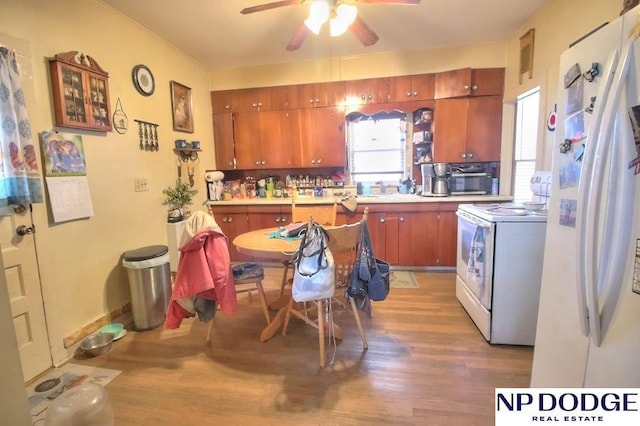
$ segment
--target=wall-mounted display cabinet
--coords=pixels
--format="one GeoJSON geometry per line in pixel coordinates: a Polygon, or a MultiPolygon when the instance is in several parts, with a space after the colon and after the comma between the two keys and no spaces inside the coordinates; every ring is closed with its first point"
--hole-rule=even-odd
{"type": "Polygon", "coordinates": [[[93,58],[81,52],[74,51],[57,54],[54,58],[49,60],[55,119],[56,126],[108,132],[112,130],[111,113],[109,96],[108,75],[93,58]]]}

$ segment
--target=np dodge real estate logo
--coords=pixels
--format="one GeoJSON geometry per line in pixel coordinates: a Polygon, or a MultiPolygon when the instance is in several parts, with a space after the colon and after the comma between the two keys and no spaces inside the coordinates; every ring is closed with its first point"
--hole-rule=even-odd
{"type": "Polygon", "coordinates": [[[601,426],[635,426],[640,425],[640,388],[497,388],[495,395],[495,426],[515,426],[549,424],[563,425],[568,424],[595,424],[601,426]]]}

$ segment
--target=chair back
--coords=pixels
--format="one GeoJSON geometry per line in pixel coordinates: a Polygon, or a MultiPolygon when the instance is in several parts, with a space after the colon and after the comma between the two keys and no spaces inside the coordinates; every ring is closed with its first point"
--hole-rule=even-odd
{"type": "MultiPolygon", "coordinates": [[[[335,266],[335,278],[336,288],[340,288],[348,286],[351,270],[354,265],[357,258],[362,240],[362,222],[334,227],[325,228],[329,237],[329,248],[334,258],[335,266]]],[[[366,208],[362,220],[366,222],[368,214],[368,208],[366,208]]]]}
{"type": "Polygon", "coordinates": [[[337,210],[337,203],[329,204],[304,205],[296,204],[294,199],[292,202],[292,222],[307,222],[310,216],[312,216],[315,222],[323,226],[336,226],[337,210]]]}

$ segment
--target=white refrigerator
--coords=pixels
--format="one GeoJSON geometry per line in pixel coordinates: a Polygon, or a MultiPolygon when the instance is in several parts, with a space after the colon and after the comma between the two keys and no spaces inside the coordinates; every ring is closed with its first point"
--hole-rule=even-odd
{"type": "MultiPolygon", "coordinates": [[[[627,35],[638,20],[639,6],[570,47],[561,55],[557,110],[558,116],[553,149],[552,188],[550,201],[531,383],[531,387],[640,387],[640,176],[630,164],[638,155],[630,111],[630,107],[640,104],[640,95],[636,86],[640,77],[640,43],[627,35]],[[575,64],[580,66],[578,79],[575,64]],[[598,64],[598,71],[594,71],[593,64],[598,64]]],[[[640,109],[633,120],[640,120],[640,109]]]]}

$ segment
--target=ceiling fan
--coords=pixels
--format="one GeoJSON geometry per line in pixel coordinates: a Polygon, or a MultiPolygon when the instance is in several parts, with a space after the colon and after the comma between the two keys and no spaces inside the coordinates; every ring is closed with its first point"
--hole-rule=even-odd
{"type": "Polygon", "coordinates": [[[337,36],[343,34],[347,29],[365,46],[374,45],[380,37],[357,15],[357,4],[392,4],[415,5],[419,4],[421,0],[281,0],[242,9],[241,14],[247,14],[264,11],[281,7],[304,4],[308,3],[310,12],[308,17],[295,33],[285,49],[292,51],[298,49],[302,44],[307,36],[311,32],[318,34],[322,25],[329,20],[331,36],[337,36]]]}

